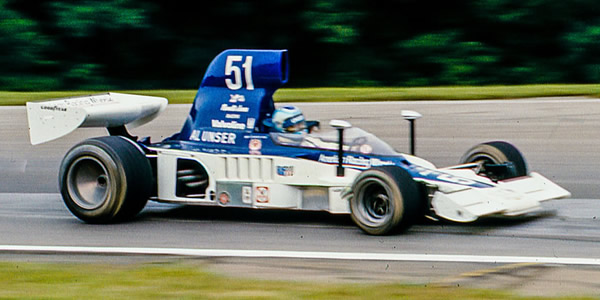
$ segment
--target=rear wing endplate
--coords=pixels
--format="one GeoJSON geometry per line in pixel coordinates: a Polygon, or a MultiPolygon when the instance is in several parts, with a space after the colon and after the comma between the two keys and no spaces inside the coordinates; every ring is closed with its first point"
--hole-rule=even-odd
{"type": "Polygon", "coordinates": [[[152,120],[167,107],[168,102],[167,98],[115,93],[107,93],[103,94],[68,98],[37,102],[27,102],[27,110],[31,145],[35,145],[56,139],[70,133],[79,127],[104,127],[108,128],[126,125],[132,128],[142,125],[152,120]]]}

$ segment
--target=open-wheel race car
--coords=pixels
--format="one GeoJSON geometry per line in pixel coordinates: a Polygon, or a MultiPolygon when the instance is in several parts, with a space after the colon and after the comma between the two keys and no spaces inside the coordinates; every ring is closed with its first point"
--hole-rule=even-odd
{"type": "MultiPolygon", "coordinates": [[[[228,50],[219,54],[209,65],[181,131],[157,143],[131,136],[125,126],[132,128],[150,121],[166,108],[168,102],[165,98],[112,93],[27,103],[31,144],[38,144],[64,136],[79,127],[106,127],[110,135],[87,139],[72,147],[62,160],[59,173],[59,188],[67,208],[81,220],[91,223],[109,223],[130,220],[143,209],[148,200],[195,205],[211,205],[265,209],[285,209],[326,211],[336,214],[349,214],[358,226],[368,234],[381,235],[405,230],[423,216],[459,222],[472,222],[483,216],[497,215],[514,216],[530,213],[540,207],[540,201],[569,197],[570,193],[539,174],[528,171],[525,160],[519,151],[509,143],[497,141],[476,145],[463,156],[459,165],[441,168],[413,155],[399,153],[377,137],[344,121],[334,120],[323,130],[314,130],[320,122],[304,121],[302,115],[291,115],[302,127],[300,131],[293,132],[274,130],[274,110],[273,93],[288,81],[288,56],[286,50],[228,50]]],[[[406,110],[402,115],[413,124],[420,114],[406,110]]]]}

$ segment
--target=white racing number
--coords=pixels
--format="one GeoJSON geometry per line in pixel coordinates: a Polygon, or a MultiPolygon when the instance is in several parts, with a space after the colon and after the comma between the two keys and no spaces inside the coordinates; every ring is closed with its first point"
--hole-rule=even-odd
{"type": "MultiPolygon", "coordinates": [[[[227,56],[225,68],[225,75],[228,76],[233,75],[233,80],[230,78],[225,79],[226,86],[231,90],[237,90],[241,89],[243,85],[242,76],[242,71],[238,65],[234,65],[234,63],[238,63],[243,61],[243,56],[235,55],[230,55],[232,56],[227,56]]],[[[252,77],[252,66],[253,56],[246,56],[245,60],[241,67],[244,71],[245,82],[247,90],[253,90],[254,88],[252,77]]]]}

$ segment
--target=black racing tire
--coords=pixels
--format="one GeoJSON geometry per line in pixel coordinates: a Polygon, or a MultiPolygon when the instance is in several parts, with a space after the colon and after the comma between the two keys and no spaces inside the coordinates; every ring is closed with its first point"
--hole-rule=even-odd
{"type": "Polygon", "coordinates": [[[153,172],[149,161],[141,149],[123,137],[115,136],[105,136],[86,140],[72,147],[62,160],[59,173],[59,186],[65,205],[74,215],[85,222],[99,224],[120,222],[130,220],[144,208],[152,191],[153,183],[153,172]]]}
{"type": "Polygon", "coordinates": [[[351,216],[354,222],[365,232],[372,235],[383,235],[405,231],[421,216],[421,193],[418,185],[407,171],[397,166],[385,166],[372,168],[360,173],[354,181],[352,187],[353,195],[350,201],[351,216]]]}
{"type": "Polygon", "coordinates": [[[477,162],[481,162],[495,164],[502,164],[508,162],[512,162],[515,169],[514,175],[508,178],[524,176],[528,175],[528,168],[524,157],[518,149],[513,145],[509,143],[501,141],[495,141],[493,142],[489,142],[476,145],[467,151],[460,160],[460,164],[463,164],[477,162]]]}

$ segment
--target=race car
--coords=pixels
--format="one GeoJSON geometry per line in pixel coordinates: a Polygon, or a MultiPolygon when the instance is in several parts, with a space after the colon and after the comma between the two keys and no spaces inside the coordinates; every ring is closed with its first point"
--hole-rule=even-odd
{"type": "MultiPolygon", "coordinates": [[[[333,214],[349,214],[360,229],[371,235],[384,235],[406,230],[423,216],[459,222],[471,222],[490,215],[515,216],[529,213],[540,208],[540,202],[570,196],[569,192],[535,172],[529,172],[523,155],[511,144],[500,141],[479,144],[467,151],[457,166],[441,168],[413,155],[400,153],[375,136],[342,120],[332,120],[328,126],[320,126],[319,121],[303,122],[299,131],[291,132],[274,129],[276,107],[272,97],[275,91],[288,81],[288,50],[250,50],[232,49],[220,53],[209,65],[181,131],[155,144],[148,137],[139,139],[128,133],[126,126],[132,128],[149,122],[167,107],[167,98],[112,93],[27,103],[31,144],[38,144],[64,136],[79,127],[107,127],[109,135],[87,139],[72,147],[61,162],[59,174],[60,193],[68,209],[78,218],[89,223],[111,223],[131,220],[143,209],[148,200],[191,205],[207,205],[264,209],[287,209],[317,211],[327,211],[333,214]]],[[[405,110],[402,114],[413,126],[420,113],[405,110]]],[[[290,115],[301,121],[300,115],[290,115]]]]}

